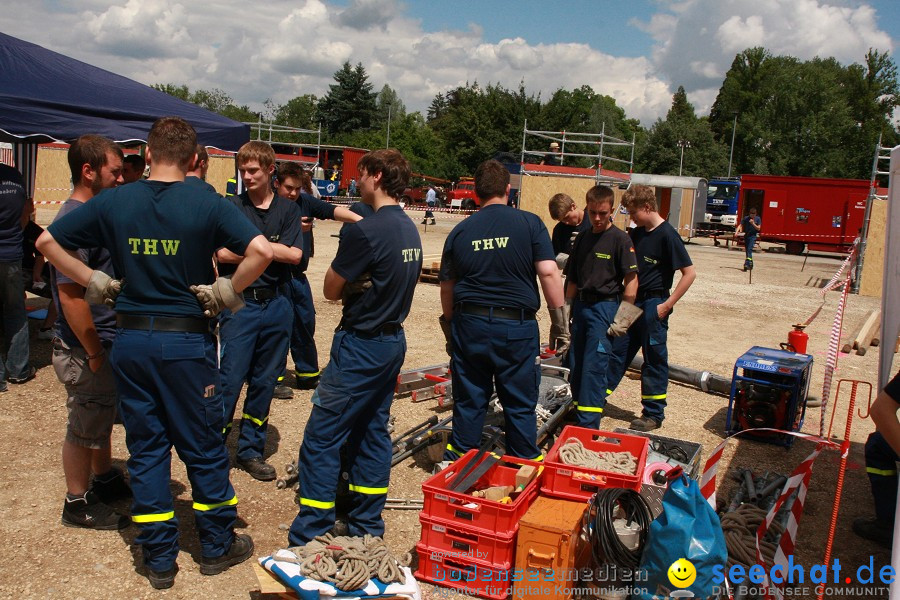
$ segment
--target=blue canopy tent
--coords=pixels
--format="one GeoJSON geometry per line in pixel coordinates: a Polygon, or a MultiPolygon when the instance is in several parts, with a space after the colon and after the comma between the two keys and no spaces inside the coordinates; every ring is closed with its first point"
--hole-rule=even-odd
{"type": "MultiPolygon", "coordinates": [[[[162,116],[180,116],[193,125],[202,144],[224,150],[236,150],[250,138],[250,127],[134,81],[0,32],[0,141],[33,145],[46,142],[69,142],[86,133],[101,135],[124,144],[145,142],[153,121],[162,116]]],[[[26,159],[25,164],[17,164],[28,182],[34,180],[26,159]]],[[[19,157],[28,152],[19,146],[19,157]]]]}

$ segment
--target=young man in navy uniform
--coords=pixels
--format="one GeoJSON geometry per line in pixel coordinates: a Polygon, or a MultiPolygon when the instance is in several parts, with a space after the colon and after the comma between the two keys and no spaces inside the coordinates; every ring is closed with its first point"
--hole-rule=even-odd
{"type": "Polygon", "coordinates": [[[551,218],[559,222],[552,229],[551,240],[559,269],[564,269],[570,253],[575,236],[582,231],[590,229],[591,225],[586,208],[580,210],[574,201],[567,193],[557,193],[548,201],[548,208],[551,218]]]}
{"type": "MultiPolygon", "coordinates": [[[[230,200],[268,240],[274,253],[274,259],[261,276],[242,292],[246,306],[239,314],[226,310],[220,316],[220,328],[222,392],[225,408],[223,436],[228,437],[243,383],[248,382],[236,455],[236,464],[256,479],[266,481],[276,479],[276,470],[263,459],[270,406],[277,379],[283,369],[291,334],[292,312],[291,300],[287,292],[291,276],[290,266],[299,264],[303,255],[301,233],[301,213],[297,204],[274,193],[270,184],[275,167],[275,153],[266,142],[252,141],[243,145],[235,157],[245,191],[230,200]]],[[[244,258],[224,248],[217,251],[220,275],[229,276],[244,258]]]]}
{"type": "Polygon", "coordinates": [[[147,158],[152,170],[149,179],[103,191],[80,209],[51,225],[38,240],[38,247],[58,270],[86,288],[85,299],[92,303],[115,303],[119,327],[109,360],[114,370],[130,458],[128,464],[133,495],[132,519],[142,530],[135,541],[141,546],[151,585],[157,589],[172,587],[177,570],[178,530],[170,488],[171,449],[173,445],[186,465],[192,489],[194,514],[201,545],[200,573],[212,576],[250,557],[254,548],[250,536],[234,533],[237,498],[229,480],[229,458],[220,436],[222,406],[215,346],[208,320],[226,306],[237,311],[242,303],[239,293],[259,276],[273,257],[269,243],[235,208],[212,193],[205,193],[182,183],[195,154],[196,135],[192,127],[179,117],[162,117],[149,132],[147,158]],[[122,282],[79,261],[75,249],[92,245],[107,248],[122,282]],[[231,277],[215,279],[211,257],[222,246],[245,257],[231,277]]]}
{"type": "Polygon", "coordinates": [[[202,144],[197,144],[196,150],[197,158],[191,168],[186,174],[185,183],[191,184],[205,190],[217,193],[214,187],[206,181],[206,176],[209,166],[209,155],[206,147],[202,144]]]}
{"type": "Polygon", "coordinates": [[[497,160],[488,160],[477,167],[475,174],[475,191],[482,202],[481,209],[454,227],[444,245],[440,275],[442,314],[439,320],[451,352],[454,394],[452,435],[444,455],[445,460],[455,460],[469,450],[480,446],[484,419],[495,381],[505,420],[506,453],[529,459],[541,458],[541,453],[536,444],[536,408],[540,380],[539,353],[539,330],[535,315],[540,305],[537,282],[538,278],[551,316],[550,344],[559,352],[565,352],[569,342],[568,316],[564,302],[561,279],[546,227],[536,215],[507,206],[510,173],[497,160]]]}
{"type": "MultiPolygon", "coordinates": [[[[312,223],[314,218],[338,220],[349,224],[362,218],[345,207],[333,205],[301,192],[302,182],[302,170],[297,163],[287,162],[280,166],[277,173],[276,194],[296,203],[300,210],[302,220],[301,235],[303,253],[299,264],[290,266],[292,277],[288,285],[288,295],[292,303],[293,317],[290,341],[290,353],[294,364],[297,389],[309,390],[317,387],[320,375],[315,337],[316,314],[309,282],[305,274],[308,267],[313,241],[312,223]]],[[[274,397],[287,399],[293,396],[290,388],[284,385],[284,370],[274,391],[274,397]]]]}
{"type": "Polygon", "coordinates": [[[642,351],[644,362],[641,373],[642,415],[631,422],[629,428],[639,431],[650,431],[661,427],[667,402],[668,368],[667,337],[668,319],[676,302],[687,292],[696,277],[695,269],[682,241],[675,229],[658,214],[655,194],[650,187],[635,184],[627,190],[623,197],[623,203],[636,226],[631,232],[638,263],[638,289],[635,305],[644,312],[625,336],[618,338],[614,345],[614,356],[610,363],[608,387],[611,391],[615,389],[639,349],[642,351]],[[682,273],[676,288],[671,290],[676,270],[682,273]]]}
{"type": "Polygon", "coordinates": [[[330,360],[312,397],[313,406],[299,454],[300,510],[292,524],[288,539],[291,546],[303,545],[330,530],[335,525],[335,498],[341,466],[341,448],[346,442],[351,508],[349,512],[349,535],[384,535],[382,512],[387,496],[392,450],[387,425],[397,377],[405,357],[406,342],[402,324],[408,314],[422,264],[421,242],[417,229],[399,205],[399,198],[408,184],[410,169],[407,160],[397,151],[385,149],[368,153],[359,160],[359,188],[363,201],[374,209],[374,214],[354,224],[346,224],[336,257],[325,275],[324,296],[331,300],[344,299],[343,317],[333,339],[330,360]]]}
{"type": "Polygon", "coordinates": [[[638,288],[637,265],[634,248],[628,235],[612,223],[614,193],[610,187],[596,185],[586,193],[587,211],[592,229],[580,233],[575,239],[565,272],[567,302],[572,302],[572,356],[574,364],[570,379],[576,410],[576,424],[581,427],[598,428],[606,402],[607,372],[613,344],[613,337],[623,334],[642,312],[633,305],[638,288]]]}

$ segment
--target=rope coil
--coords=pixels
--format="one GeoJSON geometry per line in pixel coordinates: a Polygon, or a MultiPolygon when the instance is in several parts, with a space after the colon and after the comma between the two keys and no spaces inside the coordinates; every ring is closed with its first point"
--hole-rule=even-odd
{"type": "Polygon", "coordinates": [[[369,535],[362,537],[336,536],[329,533],[318,537],[303,546],[287,548],[295,555],[295,559],[286,558],[281,560],[300,565],[302,575],[313,580],[332,584],[342,591],[358,590],[364,588],[370,579],[377,579],[384,583],[403,583],[404,576],[401,566],[408,566],[412,557],[407,553],[401,562],[393,556],[382,538],[369,535]]]}
{"type": "Polygon", "coordinates": [[[569,439],[560,447],[559,454],[562,462],[569,465],[584,467],[596,470],[621,474],[632,475],[636,473],[637,467],[637,458],[629,452],[593,451],[585,448],[581,441],[574,437],[569,439]]]}

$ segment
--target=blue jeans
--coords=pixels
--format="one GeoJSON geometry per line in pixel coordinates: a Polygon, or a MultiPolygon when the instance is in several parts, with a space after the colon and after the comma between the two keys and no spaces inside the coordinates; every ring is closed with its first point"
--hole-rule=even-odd
{"type": "Polygon", "coordinates": [[[745,268],[752,268],[753,264],[753,249],[755,245],[757,239],[757,235],[746,235],[745,238],[745,268]]]}
{"type": "Polygon", "coordinates": [[[25,307],[21,260],[10,262],[0,262],[0,314],[2,314],[3,344],[0,348],[0,387],[4,387],[7,378],[24,378],[29,371],[30,340],[25,307]]]}

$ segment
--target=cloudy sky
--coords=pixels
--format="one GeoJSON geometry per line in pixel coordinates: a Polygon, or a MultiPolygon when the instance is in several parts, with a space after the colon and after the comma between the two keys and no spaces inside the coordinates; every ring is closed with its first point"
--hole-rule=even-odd
{"type": "Polygon", "coordinates": [[[397,91],[409,110],[425,110],[435,94],[469,82],[498,83],[514,89],[523,80],[528,91],[547,99],[558,88],[572,89],[585,84],[616,99],[629,115],[648,125],[667,111],[673,91],[682,84],[700,113],[707,112],[736,53],[752,45],[801,58],[833,56],[845,64],[862,61],[869,47],[891,52],[896,60],[900,28],[899,0],[515,0],[271,0],[255,3],[239,0],[207,2],[168,0],[4,0],[0,20],[1,31],[145,83],[184,83],[193,88],[222,88],[241,104],[260,110],[267,97],[279,104],[305,93],[321,96],[344,61],[362,62],[377,90],[386,83],[397,91]]]}

